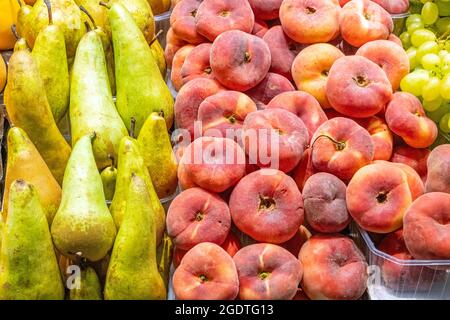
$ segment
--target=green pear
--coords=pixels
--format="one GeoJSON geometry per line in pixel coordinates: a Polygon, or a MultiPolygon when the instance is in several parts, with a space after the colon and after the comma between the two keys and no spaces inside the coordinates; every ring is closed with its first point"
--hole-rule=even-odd
{"type": "Polygon", "coordinates": [[[4,224],[3,219],[3,213],[1,213],[0,216],[0,250],[1,250],[3,235],[4,224]]]}
{"type": "Polygon", "coordinates": [[[30,27],[27,20],[32,9],[32,6],[28,5],[24,3],[20,0],[18,0],[19,2],[20,8],[18,13],[17,14],[17,22],[16,26],[17,28],[17,32],[21,37],[26,38],[29,31],[29,27],[30,27]]]}
{"type": "Polygon", "coordinates": [[[45,91],[44,84],[40,76],[38,65],[28,49],[22,48],[14,52],[9,61],[8,80],[4,98],[9,119],[12,124],[24,130],[39,152],[57,181],[61,183],[64,175],[64,171],[71,152],[71,148],[60,132],[53,117],[45,91]]]}
{"type": "Polygon", "coordinates": [[[138,139],[145,164],[148,170],[155,189],[160,199],[173,195],[178,185],[177,170],[177,161],[173,152],[169,135],[166,129],[165,119],[157,113],[152,113],[146,121],[140,132],[138,139]]]}
{"type": "Polygon", "coordinates": [[[105,199],[108,201],[112,201],[115,191],[116,182],[117,178],[117,170],[114,165],[114,161],[112,160],[111,159],[112,165],[104,169],[101,173],[101,177],[103,185],[103,189],[105,194],[105,199]]]}
{"type": "Polygon", "coordinates": [[[77,256],[93,261],[97,261],[105,257],[113,244],[116,233],[114,222],[106,204],[101,178],[96,166],[93,154],[91,139],[96,137],[86,135],[77,142],[70,157],[64,177],[61,204],[54,218],[51,230],[54,243],[59,252],[71,258],[77,256]]]}
{"type": "Polygon", "coordinates": [[[69,76],[65,44],[64,35],[61,29],[58,25],[53,24],[53,21],[50,0],[44,0],[48,9],[49,25],[42,29],[37,36],[32,52],[33,57],[37,63],[41,77],[43,81],[48,102],[50,106],[55,121],[59,122],[66,113],[69,103],[69,76]]]}
{"type": "Polygon", "coordinates": [[[151,7],[154,14],[157,15],[161,14],[169,10],[171,6],[172,2],[171,0],[147,0],[149,3],[151,7]]]}
{"type": "Polygon", "coordinates": [[[169,89],[160,73],[158,66],[144,37],[137,26],[132,17],[125,7],[118,3],[113,3],[108,13],[109,21],[111,26],[115,61],[117,99],[116,103],[118,111],[128,128],[132,118],[135,118],[137,123],[136,134],[138,135],[142,126],[148,117],[153,112],[163,112],[166,123],[167,129],[170,129],[173,123],[173,116],[174,112],[173,107],[174,101],[169,89]]]}
{"type": "Polygon", "coordinates": [[[169,289],[170,270],[172,262],[173,254],[173,243],[170,237],[165,232],[163,238],[163,239],[160,245],[158,246],[157,251],[158,270],[165,284],[166,289],[169,289]]]}
{"type": "Polygon", "coordinates": [[[9,212],[3,232],[3,241],[0,254],[0,300],[58,300],[64,298],[64,289],[44,210],[41,205],[36,191],[33,186],[22,180],[17,180],[11,184],[9,203],[9,212]]]}
{"type": "Polygon", "coordinates": [[[150,176],[146,167],[140,151],[139,144],[136,140],[130,137],[124,137],[120,143],[117,170],[117,178],[115,192],[110,208],[111,212],[118,230],[124,218],[127,204],[127,194],[132,175],[134,172],[145,180],[148,192],[152,203],[155,215],[154,219],[156,224],[157,245],[161,242],[165,227],[165,211],[154,189],[150,176]]]}
{"type": "Polygon", "coordinates": [[[89,134],[96,133],[96,137],[93,143],[94,154],[98,168],[103,169],[111,164],[110,155],[117,156],[120,140],[127,135],[127,130],[122,120],[115,107],[109,83],[105,58],[101,41],[98,35],[95,31],[89,31],[80,41],[74,63],[72,72],[70,102],[70,118],[72,138],[72,145],[75,145],[80,138],[89,134]]]}
{"type": "Polygon", "coordinates": [[[157,38],[155,36],[155,38],[150,45],[150,48],[153,56],[157,64],[163,78],[165,78],[167,69],[167,67],[164,50],[161,45],[157,38]]]}
{"type": "Polygon", "coordinates": [[[155,214],[146,183],[142,178],[137,175],[133,174],[128,187],[126,212],[114,244],[110,262],[107,273],[104,295],[107,300],[121,300],[125,299],[136,300],[161,300],[166,299],[166,291],[164,282],[158,270],[156,252],[156,227],[154,219],[155,214]]]}
{"type": "Polygon", "coordinates": [[[70,300],[102,300],[101,285],[98,277],[95,271],[92,267],[80,267],[81,270],[80,275],[79,288],[75,288],[70,290],[70,294],[69,296],[70,300]]]}
{"type": "MultiPolygon", "coordinates": [[[[99,4],[99,0],[74,0],[75,2],[80,8],[83,11],[81,8],[82,7],[88,11],[92,18],[95,22],[95,25],[99,28],[106,31],[108,22],[107,12],[108,10],[107,8],[99,4]]],[[[87,20],[91,20],[90,18],[87,20]]]]}

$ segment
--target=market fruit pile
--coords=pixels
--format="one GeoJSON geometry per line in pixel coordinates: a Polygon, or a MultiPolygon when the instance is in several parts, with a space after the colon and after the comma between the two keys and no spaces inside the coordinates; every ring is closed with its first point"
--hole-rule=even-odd
{"type": "MultiPolygon", "coordinates": [[[[173,287],[177,299],[358,299],[365,293],[367,282],[367,261],[350,237],[345,236],[352,220],[361,228],[384,238],[379,245],[379,249],[400,259],[450,260],[450,145],[433,146],[439,134],[437,123],[442,119],[428,118],[421,99],[402,86],[409,78],[416,88],[425,89],[425,82],[416,83],[409,72],[414,67],[410,52],[405,52],[401,40],[393,34],[394,24],[391,14],[407,13],[409,1],[329,0],[286,0],[256,1],[180,0],[173,9],[165,54],[171,69],[172,86],[178,91],[175,103],[175,151],[179,160],[178,177],[182,192],[174,199],[167,213],[167,231],[175,246],[173,287]]],[[[411,284],[419,278],[405,267],[386,264],[381,267],[385,286],[419,290],[411,284]]]]}
{"type": "Polygon", "coordinates": [[[0,257],[0,299],[167,299],[172,247],[171,240],[165,233],[165,211],[160,199],[174,193],[177,187],[177,167],[168,132],[173,122],[173,98],[163,78],[165,66],[163,51],[155,37],[155,24],[150,6],[145,0],[122,1],[116,0],[100,4],[96,1],[84,1],[80,7],[71,0],[38,0],[32,7],[22,3],[15,31],[18,38],[8,65],[8,74],[4,97],[10,128],[7,134],[7,159],[5,187],[0,225],[2,230],[0,257]]]}

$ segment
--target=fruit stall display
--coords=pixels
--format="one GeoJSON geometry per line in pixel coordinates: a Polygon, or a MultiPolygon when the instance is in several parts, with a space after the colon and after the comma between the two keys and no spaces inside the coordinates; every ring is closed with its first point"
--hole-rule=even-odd
{"type": "Polygon", "coordinates": [[[7,67],[0,58],[0,83],[8,121],[2,213],[0,217],[0,299],[169,299],[272,300],[347,299],[450,299],[450,1],[364,0],[113,0],[101,2],[94,0],[0,0],[0,10],[9,16],[0,21],[0,50],[12,50],[7,67]]]}

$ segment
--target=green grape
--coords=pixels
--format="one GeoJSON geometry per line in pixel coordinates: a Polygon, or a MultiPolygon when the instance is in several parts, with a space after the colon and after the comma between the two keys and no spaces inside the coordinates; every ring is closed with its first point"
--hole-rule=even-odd
{"type": "Polygon", "coordinates": [[[431,25],[435,23],[438,20],[439,16],[439,11],[438,7],[435,3],[431,2],[426,2],[423,7],[421,14],[423,22],[427,25],[431,25]]]}
{"type": "Polygon", "coordinates": [[[416,22],[411,24],[407,27],[407,31],[410,33],[414,32],[416,30],[425,28],[424,27],[424,26],[423,22],[416,22]]]}
{"type": "Polygon", "coordinates": [[[440,106],[439,108],[432,112],[427,112],[427,116],[432,120],[437,123],[439,123],[443,116],[448,113],[450,112],[450,103],[448,102],[443,102],[440,106]]]}
{"type": "Polygon", "coordinates": [[[436,22],[436,26],[439,34],[443,34],[448,31],[450,30],[450,17],[443,17],[445,18],[441,18],[436,22]]]}
{"type": "Polygon", "coordinates": [[[422,57],[427,54],[431,53],[438,54],[440,50],[440,48],[437,42],[435,41],[428,41],[423,43],[418,47],[416,57],[417,61],[421,61],[422,57]]]}
{"type": "Polygon", "coordinates": [[[434,41],[436,40],[436,36],[432,31],[425,29],[416,29],[411,35],[411,42],[413,46],[418,47],[422,44],[428,41],[434,41]]]}
{"type": "Polygon", "coordinates": [[[443,102],[443,100],[441,96],[439,94],[439,97],[437,99],[429,101],[428,100],[424,100],[423,102],[423,106],[424,108],[427,112],[431,112],[435,111],[440,108],[440,107],[443,102]]]}
{"type": "Polygon", "coordinates": [[[421,3],[424,4],[428,2],[429,2],[434,0],[420,0],[421,3]]]}
{"type": "Polygon", "coordinates": [[[431,77],[426,85],[423,87],[422,92],[422,96],[425,102],[426,101],[433,101],[439,98],[440,98],[440,90],[441,80],[437,77],[431,77]]]}
{"type": "Polygon", "coordinates": [[[438,55],[441,59],[443,63],[446,58],[450,53],[448,51],[444,50],[440,50],[438,54],[438,55]]]}
{"type": "Polygon", "coordinates": [[[446,133],[450,133],[450,113],[446,113],[442,118],[439,124],[440,129],[444,132],[446,133]]]}
{"type": "Polygon", "coordinates": [[[411,47],[410,34],[406,31],[401,34],[400,35],[399,37],[402,43],[403,47],[403,48],[407,49],[411,47]]]}
{"type": "Polygon", "coordinates": [[[416,69],[416,70],[409,74],[404,77],[401,81],[400,86],[402,91],[411,93],[412,94],[418,97],[422,95],[422,90],[429,80],[429,75],[428,71],[421,69],[416,69]]]}
{"type": "Polygon", "coordinates": [[[410,71],[414,70],[416,68],[417,64],[417,60],[416,56],[417,52],[417,49],[413,47],[410,47],[406,52],[409,58],[410,66],[410,71]]]}
{"type": "Polygon", "coordinates": [[[415,23],[420,22],[418,23],[423,23],[422,18],[420,14],[411,14],[406,20],[405,24],[406,26],[407,27],[413,23],[415,23]]]}
{"type": "Polygon", "coordinates": [[[441,83],[441,87],[440,92],[442,97],[447,100],[450,100],[450,74],[448,74],[442,79],[441,83]]]}
{"type": "Polygon", "coordinates": [[[439,69],[441,65],[441,61],[440,57],[437,54],[431,53],[424,55],[421,60],[421,63],[424,69],[431,71],[433,71],[439,69]]]}
{"type": "Polygon", "coordinates": [[[438,7],[440,16],[445,17],[450,16],[450,6],[448,2],[449,1],[437,0],[436,3],[438,7]]]}
{"type": "Polygon", "coordinates": [[[450,53],[447,54],[447,55],[440,59],[442,60],[441,65],[441,72],[445,75],[450,73],[450,53]]]}

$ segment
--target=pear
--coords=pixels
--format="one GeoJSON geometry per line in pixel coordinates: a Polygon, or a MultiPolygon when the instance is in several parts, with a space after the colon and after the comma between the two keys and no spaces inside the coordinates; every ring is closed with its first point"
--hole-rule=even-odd
{"type": "Polygon", "coordinates": [[[43,81],[48,102],[50,106],[54,119],[58,123],[66,113],[69,103],[69,76],[65,44],[64,35],[61,29],[58,25],[53,24],[53,21],[50,0],[44,0],[48,9],[49,25],[42,29],[37,36],[32,52],[33,57],[37,63],[41,77],[43,81]]]}
{"type": "Polygon", "coordinates": [[[138,139],[145,165],[148,170],[156,192],[160,199],[173,195],[178,185],[177,170],[177,161],[172,149],[170,137],[166,129],[165,121],[163,117],[156,113],[152,113],[147,120],[141,130],[138,139]]]}
{"type": "Polygon", "coordinates": [[[91,16],[91,18],[85,19],[85,21],[93,19],[95,22],[96,27],[106,31],[107,29],[108,20],[107,13],[108,9],[103,6],[99,4],[99,0],[74,0],[76,4],[80,7],[81,11],[83,11],[82,6],[91,16]]]}
{"type": "Polygon", "coordinates": [[[150,49],[155,60],[157,64],[163,78],[165,78],[167,69],[167,66],[165,57],[164,50],[161,45],[157,38],[159,34],[158,32],[158,34],[154,39],[150,45],[150,49]]]}
{"type": "Polygon", "coordinates": [[[101,40],[95,31],[89,31],[80,41],[74,63],[72,73],[70,99],[70,117],[72,140],[72,146],[82,137],[95,132],[96,137],[93,143],[94,154],[98,168],[103,169],[111,164],[110,155],[117,156],[120,140],[127,135],[127,130],[122,120],[115,107],[109,83],[106,64],[101,40]]]}
{"type": "Polygon", "coordinates": [[[87,267],[81,266],[80,279],[80,288],[75,288],[70,290],[70,300],[102,300],[101,286],[97,275],[95,271],[92,267],[87,267]]]}
{"type": "Polygon", "coordinates": [[[0,216],[0,250],[1,250],[3,235],[4,224],[3,219],[3,214],[1,211],[0,216]]]}
{"type": "MultiPolygon", "coordinates": [[[[73,0],[50,0],[52,8],[53,18],[53,23],[61,28],[64,34],[66,46],[67,57],[71,62],[75,55],[76,49],[81,38],[86,33],[86,29],[82,19],[80,10],[73,0]]],[[[37,0],[32,9],[27,21],[29,25],[30,32],[25,35],[28,44],[33,47],[36,39],[40,31],[48,25],[48,12],[44,0],[37,0]]]]}
{"type": "Polygon", "coordinates": [[[104,169],[101,173],[101,177],[103,185],[103,189],[105,194],[105,199],[108,201],[112,201],[115,192],[115,188],[117,177],[117,170],[114,165],[114,159],[111,159],[112,165],[104,169]]]}
{"type": "Polygon", "coordinates": [[[11,184],[9,202],[9,212],[3,232],[3,241],[0,254],[0,300],[58,300],[64,298],[64,290],[44,210],[40,204],[38,194],[33,186],[22,180],[16,180],[11,184]]]}
{"type": "Polygon", "coordinates": [[[118,160],[117,177],[115,192],[110,208],[111,213],[118,229],[119,229],[124,218],[127,204],[127,194],[131,178],[133,172],[143,178],[146,183],[148,192],[153,206],[153,211],[155,214],[154,220],[156,225],[157,245],[161,242],[165,227],[165,211],[154,189],[150,176],[146,167],[140,151],[139,144],[136,140],[130,137],[124,137],[120,143],[118,160]]]}
{"type": "Polygon", "coordinates": [[[165,232],[161,243],[157,249],[157,255],[158,269],[161,276],[165,284],[166,289],[169,289],[170,270],[172,262],[173,254],[173,243],[170,237],[165,232]]]}
{"type": "Polygon", "coordinates": [[[148,4],[149,3],[154,14],[157,15],[161,14],[168,11],[170,9],[172,1],[170,0],[148,0],[148,4]]]}
{"type": "Polygon", "coordinates": [[[94,262],[104,258],[113,245],[116,232],[113,219],[106,205],[101,178],[96,166],[92,148],[91,139],[95,139],[95,135],[90,136],[86,135],[77,142],[70,157],[64,177],[61,204],[54,218],[51,231],[55,247],[64,255],[72,258],[78,256],[94,262]]]}
{"type": "Polygon", "coordinates": [[[35,60],[27,49],[22,49],[14,52],[11,57],[9,63],[8,81],[5,90],[5,98],[6,109],[9,117],[10,123],[23,129],[36,147],[58,183],[62,182],[64,172],[71,150],[70,146],[61,134],[54,120],[45,92],[45,88],[39,72],[38,66],[35,60]]]}
{"type": "Polygon", "coordinates": [[[115,59],[116,81],[117,100],[116,103],[118,111],[128,128],[133,117],[137,120],[136,134],[138,134],[145,121],[152,112],[163,112],[166,123],[167,129],[171,128],[173,121],[173,108],[174,100],[161,74],[149,47],[139,29],[128,11],[120,3],[113,3],[108,13],[109,21],[111,26],[115,59]]]}
{"type": "MultiPolygon", "coordinates": [[[[155,22],[152,10],[147,0],[110,0],[107,5],[112,5],[115,3],[121,4],[130,14],[139,29],[140,29],[146,40],[149,44],[153,39],[155,35],[155,22]]],[[[111,27],[108,22],[106,27],[111,35],[111,27]]]]}
{"type": "Polygon", "coordinates": [[[9,190],[12,182],[19,179],[23,179],[34,186],[39,197],[40,202],[45,211],[49,226],[51,225],[54,216],[59,206],[61,198],[61,187],[55,179],[39,153],[24,131],[17,127],[13,127],[8,131],[7,140],[7,146],[8,150],[7,154],[5,186],[5,191],[3,197],[3,214],[6,219],[8,212],[8,206],[9,190]]]}
{"type": "Polygon", "coordinates": [[[20,7],[20,8],[17,14],[17,22],[16,26],[17,28],[17,32],[21,37],[26,38],[28,34],[29,30],[29,25],[27,21],[27,20],[32,9],[32,6],[25,4],[20,0],[18,0],[20,7]]]}
{"type": "Polygon", "coordinates": [[[162,278],[158,270],[156,252],[156,227],[154,219],[155,214],[146,183],[139,175],[132,174],[127,194],[127,202],[126,213],[114,244],[110,262],[107,273],[104,295],[107,300],[121,300],[125,299],[138,300],[162,300],[166,298],[166,289],[162,278]]]}

